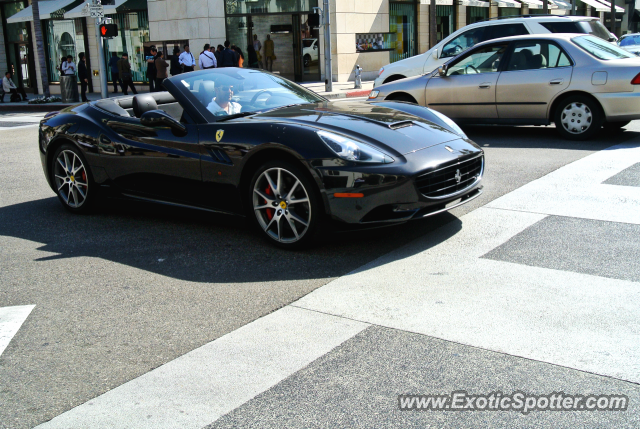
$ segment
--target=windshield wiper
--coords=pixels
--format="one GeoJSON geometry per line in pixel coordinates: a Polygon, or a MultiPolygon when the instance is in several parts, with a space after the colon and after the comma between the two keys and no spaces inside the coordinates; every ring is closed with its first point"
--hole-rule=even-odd
{"type": "Polygon", "coordinates": [[[256,111],[251,111],[249,112],[242,112],[230,115],[221,115],[219,116],[213,115],[217,117],[216,118],[216,122],[221,122],[237,118],[253,115],[254,115],[260,112],[256,111]]]}

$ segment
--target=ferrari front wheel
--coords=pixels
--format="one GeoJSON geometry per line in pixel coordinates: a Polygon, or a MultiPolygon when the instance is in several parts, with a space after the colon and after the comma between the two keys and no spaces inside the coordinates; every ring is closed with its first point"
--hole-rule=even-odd
{"type": "Polygon", "coordinates": [[[278,246],[286,248],[299,248],[311,243],[321,215],[320,211],[319,198],[312,182],[298,166],[282,161],[271,161],[260,167],[255,173],[250,184],[250,197],[252,213],[250,217],[254,220],[257,227],[268,241],[278,246]]]}
{"type": "Polygon", "coordinates": [[[54,154],[52,161],[52,168],[53,180],[58,198],[66,209],[74,213],[86,213],[90,208],[93,197],[93,189],[92,180],[88,166],[80,151],[74,146],[70,144],[64,144],[58,148],[54,154]]]}

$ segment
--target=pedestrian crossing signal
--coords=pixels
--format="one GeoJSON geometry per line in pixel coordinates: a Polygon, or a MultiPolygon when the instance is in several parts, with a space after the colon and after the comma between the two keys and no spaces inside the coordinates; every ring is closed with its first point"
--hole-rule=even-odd
{"type": "Polygon", "coordinates": [[[101,24],[100,27],[100,33],[102,37],[106,38],[117,37],[118,35],[118,28],[117,24],[101,24]]]}

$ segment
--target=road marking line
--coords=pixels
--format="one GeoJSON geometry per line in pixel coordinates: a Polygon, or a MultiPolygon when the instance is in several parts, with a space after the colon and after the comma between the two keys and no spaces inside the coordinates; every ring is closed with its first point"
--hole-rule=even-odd
{"type": "Polygon", "coordinates": [[[107,428],[163,428],[200,429],[280,382],[367,328],[366,324],[289,306],[261,318],[71,410],[37,427],[42,429],[94,427],[107,428]]]}
{"type": "Polygon", "coordinates": [[[36,305],[24,305],[22,306],[16,306],[0,308],[0,356],[2,354],[12,339],[16,334],[35,306],[36,305]]]}

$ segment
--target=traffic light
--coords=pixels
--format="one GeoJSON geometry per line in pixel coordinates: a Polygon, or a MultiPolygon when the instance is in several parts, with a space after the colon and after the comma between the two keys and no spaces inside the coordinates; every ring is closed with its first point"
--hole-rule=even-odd
{"type": "Polygon", "coordinates": [[[100,33],[102,37],[106,38],[117,37],[118,35],[118,28],[117,24],[101,24],[100,27],[100,33]]]}

